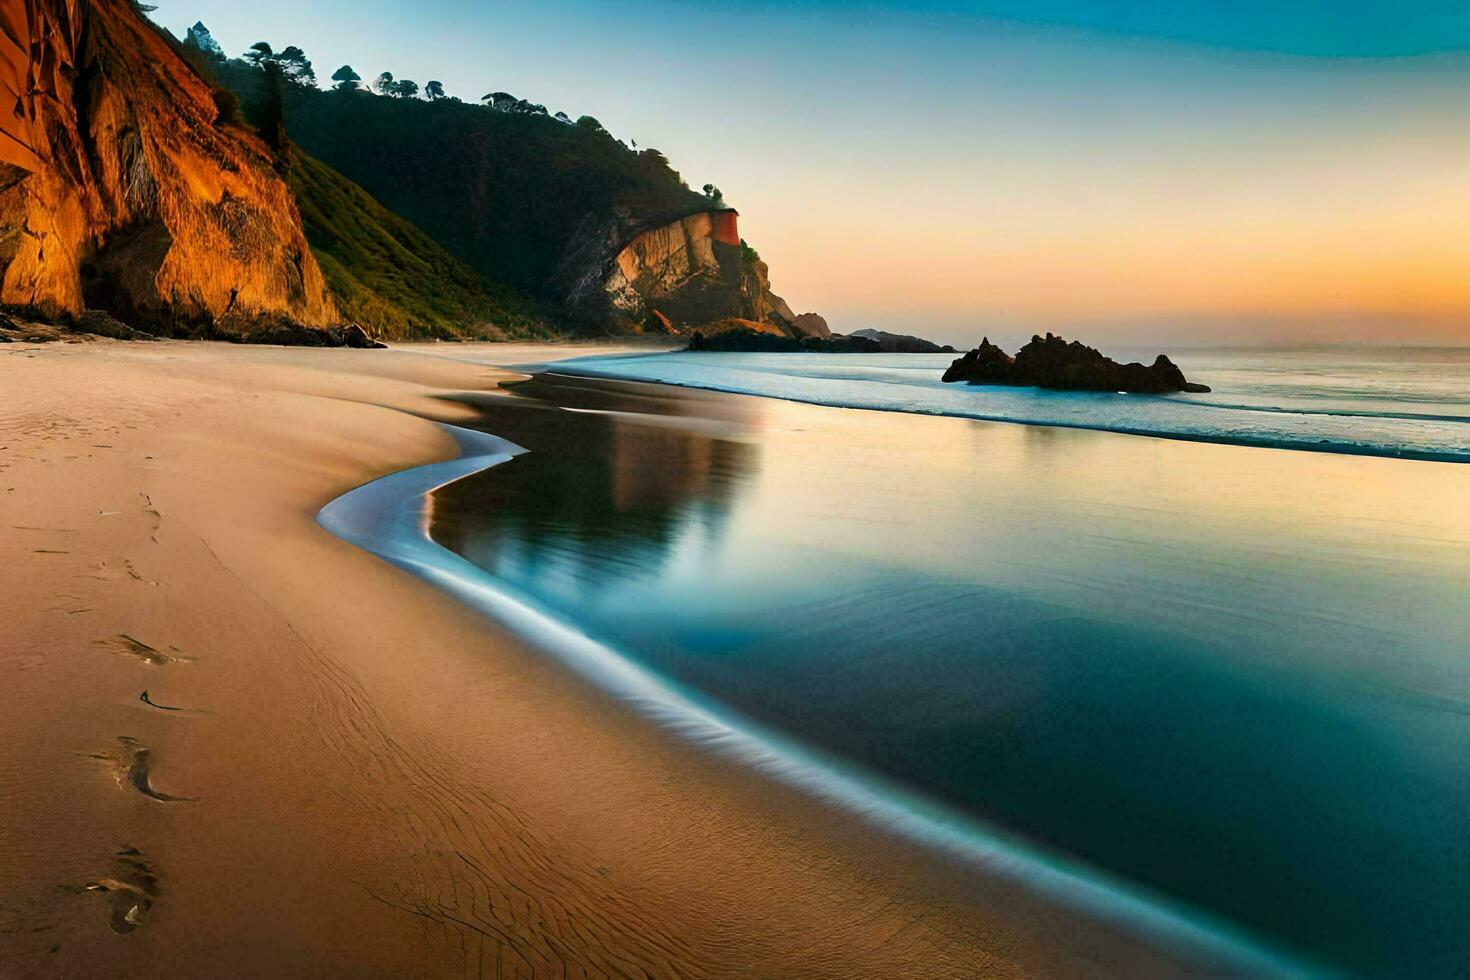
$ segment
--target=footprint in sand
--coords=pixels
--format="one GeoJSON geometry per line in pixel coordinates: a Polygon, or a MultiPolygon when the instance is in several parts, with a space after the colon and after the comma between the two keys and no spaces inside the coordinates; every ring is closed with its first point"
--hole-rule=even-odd
{"type": "Polygon", "coordinates": [[[134,747],[132,756],[132,760],[127,772],[127,778],[130,785],[149,798],[162,802],[192,801],[193,797],[177,796],[164,793],[153,788],[150,781],[151,761],[151,750],[141,747],[134,747]]]}
{"type": "Polygon", "coordinates": [[[156,789],[151,784],[151,771],[152,759],[151,750],[141,744],[132,736],[119,736],[118,741],[123,748],[120,754],[102,752],[80,753],[86,757],[104,763],[113,773],[119,784],[126,783],[148,798],[161,802],[190,802],[195,798],[168,794],[156,789]]]}
{"type": "Polygon", "coordinates": [[[131,560],[125,558],[124,563],[126,572],[131,578],[139,582],[152,586],[157,587],[160,583],[154,580],[148,579],[138,572],[131,560]]]}
{"type": "MultiPolygon", "coordinates": [[[[150,538],[156,545],[159,541],[157,536],[162,524],[161,514],[147,493],[140,492],[139,496],[143,499],[144,506],[142,511],[153,519],[150,531],[150,538]]],[[[152,459],[152,457],[145,457],[145,459],[152,459]]]]}
{"type": "Polygon", "coordinates": [[[183,709],[179,707],[160,704],[152,699],[148,690],[144,688],[139,697],[140,701],[156,709],[166,711],[182,711],[183,709]]]}
{"type": "Polygon", "coordinates": [[[157,877],[140,851],[132,847],[125,847],[115,855],[114,874],[82,885],[63,886],[64,890],[74,894],[98,892],[107,894],[111,910],[110,924],[114,932],[121,934],[130,933],[142,925],[158,894],[157,877]]]}
{"type": "Polygon", "coordinates": [[[168,653],[143,642],[128,634],[119,634],[113,639],[109,639],[93,641],[94,645],[109,649],[116,653],[122,653],[134,656],[152,665],[161,666],[171,663],[182,663],[191,662],[194,658],[185,655],[174,646],[169,647],[168,653]]]}

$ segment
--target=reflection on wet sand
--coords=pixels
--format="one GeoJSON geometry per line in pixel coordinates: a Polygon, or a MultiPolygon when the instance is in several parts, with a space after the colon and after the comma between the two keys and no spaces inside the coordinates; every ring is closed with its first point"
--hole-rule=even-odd
{"type": "Polygon", "coordinates": [[[442,489],[433,496],[433,537],[452,550],[471,553],[498,566],[511,561],[532,577],[556,577],[578,589],[595,589],[605,575],[658,575],[679,542],[695,534],[710,542],[721,537],[738,486],[753,479],[759,458],[757,447],[736,437],[737,426],[724,436],[647,423],[647,416],[692,417],[707,397],[650,397],[601,385],[539,378],[510,386],[519,399],[497,399],[484,405],[482,427],[530,451],[509,464],[442,489]],[[555,409],[558,403],[576,414],[555,409]]]}

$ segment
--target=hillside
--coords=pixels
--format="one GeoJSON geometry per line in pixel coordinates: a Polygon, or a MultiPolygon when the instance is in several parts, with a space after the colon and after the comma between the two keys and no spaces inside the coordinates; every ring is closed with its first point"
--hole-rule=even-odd
{"type": "Polygon", "coordinates": [[[658,151],[621,142],[590,117],[571,118],[501,92],[481,104],[462,102],[433,81],[424,87],[383,74],[370,91],[347,65],[333,73],[333,87],[324,90],[303,50],[258,43],[241,58],[228,59],[201,23],[178,46],[219,87],[218,96],[274,146],[302,210],[309,240],[345,313],[381,336],[506,337],[549,332],[610,333],[685,332],[732,318],[763,322],[792,337],[806,335],[790,306],[770,289],[769,269],[738,235],[738,215],[715,188],[692,192],[658,151]]]}
{"type": "MultiPolygon", "coordinates": [[[[562,299],[550,285],[568,245],[585,221],[624,215],[631,232],[712,206],[708,197],[690,190],[657,150],[628,148],[588,116],[574,123],[536,112],[502,111],[449,98],[432,101],[381,96],[362,89],[324,91],[301,83],[284,85],[282,107],[287,133],[298,146],[364,188],[388,209],[412,223],[486,279],[556,303],[562,299]]],[[[257,121],[268,115],[269,92],[264,72],[242,59],[216,63],[216,77],[238,95],[249,117],[257,121]]]]}
{"type": "Polygon", "coordinates": [[[10,108],[0,117],[0,306],[78,323],[100,311],[156,335],[316,343],[366,339],[340,327],[355,320],[377,337],[502,339],[563,333],[688,332],[732,317],[762,323],[797,337],[799,318],[770,288],[768,269],[738,235],[738,215],[713,188],[692,192],[658,151],[624,144],[588,116],[575,120],[500,92],[486,105],[463,103],[432,82],[421,100],[416,84],[385,78],[369,93],[344,65],[335,88],[320,90],[303,51],[257,45],[249,58],[229,60],[199,24],[181,42],[146,20],[130,0],[0,0],[0,83],[10,108]]]}
{"type": "Polygon", "coordinates": [[[412,224],[382,206],[371,195],[333,169],[303,153],[293,153],[287,178],[299,207],[307,238],[343,317],[364,325],[373,335],[390,340],[433,338],[452,339],[504,339],[554,335],[555,331],[541,306],[504,287],[494,287],[412,224]]]}

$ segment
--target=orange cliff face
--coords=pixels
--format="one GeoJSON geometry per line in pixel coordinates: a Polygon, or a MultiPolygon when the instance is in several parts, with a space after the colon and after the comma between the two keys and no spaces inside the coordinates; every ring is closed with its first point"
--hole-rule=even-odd
{"type": "Polygon", "coordinates": [[[0,0],[0,302],[62,315],[99,307],[140,325],[217,324],[271,319],[324,328],[339,317],[305,239],[291,194],[274,169],[271,152],[257,137],[221,122],[211,88],[125,0],[0,0]]]}
{"type": "Polygon", "coordinates": [[[614,316],[635,324],[650,316],[677,329],[690,330],[730,323],[753,323],[767,332],[792,335],[796,318],[787,303],[771,291],[767,264],[742,251],[737,212],[732,209],[695,212],[672,222],[643,230],[621,245],[598,286],[614,316]]]}
{"type": "Polygon", "coordinates": [[[741,243],[738,228],[738,212],[732,209],[720,211],[710,212],[709,217],[711,226],[710,238],[728,245],[737,246],[741,243]]]}

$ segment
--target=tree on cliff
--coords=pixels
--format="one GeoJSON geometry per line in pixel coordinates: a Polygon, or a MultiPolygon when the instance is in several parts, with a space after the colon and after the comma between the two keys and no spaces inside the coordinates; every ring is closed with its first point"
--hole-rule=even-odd
{"type": "Polygon", "coordinates": [[[316,77],[313,66],[300,47],[291,45],[276,54],[272,60],[279,64],[285,79],[296,84],[311,86],[316,86],[316,77]]]}
{"type": "Polygon", "coordinates": [[[438,101],[447,97],[441,81],[435,80],[431,80],[424,86],[424,95],[431,101],[438,101]]]}
{"type": "Polygon", "coordinates": [[[373,87],[381,95],[397,98],[413,98],[419,93],[419,87],[417,83],[408,79],[395,80],[391,72],[385,72],[379,75],[373,87]]]}
{"type": "Polygon", "coordinates": [[[243,55],[244,60],[256,67],[264,68],[273,64],[278,71],[281,80],[308,87],[315,86],[316,78],[312,64],[300,47],[291,45],[276,53],[269,43],[262,41],[254,44],[243,55]]]}
{"type": "Polygon", "coordinates": [[[333,88],[340,91],[353,91],[357,89],[361,78],[350,66],[344,64],[331,76],[331,80],[336,83],[333,88]]]}
{"type": "Polygon", "coordinates": [[[261,59],[260,64],[266,79],[266,98],[259,121],[258,128],[262,137],[271,148],[280,153],[288,146],[288,139],[285,127],[283,90],[285,73],[283,68],[278,62],[268,59],[261,59]]]}
{"type": "Polygon", "coordinates": [[[711,183],[708,183],[703,186],[702,191],[706,197],[717,203],[723,204],[723,195],[720,189],[711,183]]]}
{"type": "MultiPolygon", "coordinates": [[[[639,221],[709,208],[708,199],[686,186],[660,153],[633,153],[590,116],[568,126],[540,113],[535,103],[494,89],[488,92],[494,112],[478,105],[455,105],[447,95],[426,112],[406,103],[391,72],[378,84],[374,75],[364,75],[360,86],[386,98],[352,97],[331,88],[341,77],[327,83],[328,92],[300,85],[283,85],[284,110],[292,143],[357,183],[388,208],[422,228],[482,276],[552,304],[561,302],[563,285],[554,278],[580,229],[590,235],[598,229],[586,223],[589,215],[602,222],[639,221]]],[[[249,120],[259,127],[266,112],[266,75],[247,59],[233,59],[218,68],[218,76],[239,93],[249,120]]],[[[324,207],[322,228],[334,228],[330,210],[324,207]]]]}

